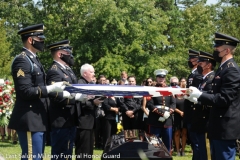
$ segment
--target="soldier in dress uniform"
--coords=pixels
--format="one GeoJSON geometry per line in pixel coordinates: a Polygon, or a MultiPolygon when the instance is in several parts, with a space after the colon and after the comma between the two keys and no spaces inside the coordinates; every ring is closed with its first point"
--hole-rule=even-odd
{"type": "MultiPolygon", "coordinates": [[[[207,153],[207,148],[208,150],[209,152],[209,145],[206,149],[206,139],[207,125],[209,117],[210,106],[206,105],[201,105],[201,103],[197,104],[195,104],[193,108],[193,113],[190,131],[192,135],[193,153],[194,160],[207,160],[208,158],[207,153]]],[[[199,84],[198,89],[202,91],[208,92],[208,91],[212,90],[212,81],[214,77],[215,73],[214,72],[214,67],[216,66],[216,62],[213,57],[212,54],[210,54],[206,52],[200,51],[200,53],[198,59],[198,64],[197,69],[198,73],[202,75],[203,77],[202,82],[199,84]]]]}
{"type": "MultiPolygon", "coordinates": [[[[193,86],[198,87],[200,82],[202,81],[202,75],[198,73],[197,69],[198,61],[199,52],[195,50],[189,49],[188,55],[189,54],[188,66],[192,69],[191,74],[188,76],[187,81],[187,88],[190,88],[188,87],[193,86]]],[[[194,103],[191,102],[187,100],[185,100],[184,103],[184,108],[183,127],[188,129],[187,130],[188,137],[190,140],[191,143],[191,133],[190,128],[192,119],[192,115],[194,103]]],[[[191,146],[193,149],[192,143],[191,146]]]]}
{"type": "MultiPolygon", "coordinates": [[[[65,92],[55,92],[49,94],[50,104],[50,111],[49,116],[50,114],[51,134],[51,154],[59,156],[58,160],[59,159],[64,159],[68,158],[70,160],[72,159],[73,145],[75,137],[76,131],[77,114],[76,109],[80,105],[78,97],[79,96],[66,98],[64,97],[65,92]]],[[[47,84],[53,84],[60,81],[65,81],[71,84],[77,84],[77,78],[71,68],[74,64],[74,59],[72,53],[72,47],[69,45],[70,41],[68,40],[64,40],[52,44],[47,47],[51,50],[51,52],[53,59],[53,63],[47,73],[47,84]]],[[[52,157],[52,160],[56,160],[56,157],[52,157]]]]}
{"type": "Polygon", "coordinates": [[[16,130],[18,135],[19,140],[22,151],[21,159],[25,160],[29,159],[40,160],[41,156],[44,152],[45,140],[45,133],[48,127],[47,104],[47,98],[49,93],[57,91],[62,92],[66,85],[62,82],[59,82],[52,85],[46,86],[46,75],[44,69],[37,56],[37,52],[43,51],[44,47],[44,41],[45,37],[43,34],[44,27],[43,24],[39,24],[31,26],[21,29],[18,33],[22,39],[23,45],[22,52],[14,58],[11,68],[12,76],[14,81],[16,94],[16,99],[15,104],[11,118],[10,117],[9,128],[16,130]]]}
{"type": "Polygon", "coordinates": [[[240,122],[240,71],[239,67],[233,58],[237,45],[240,41],[236,38],[220,33],[215,33],[215,42],[213,56],[216,62],[221,63],[215,74],[212,84],[213,84],[212,88],[211,93],[205,93],[194,87],[190,87],[188,92],[189,96],[188,99],[194,102],[194,98],[198,98],[198,101],[203,105],[207,105],[212,106],[210,110],[208,130],[208,137],[210,141],[211,153],[211,160],[234,160],[236,153],[236,139],[240,139],[240,128],[238,127],[240,122]]]}
{"type": "MultiPolygon", "coordinates": [[[[149,110],[148,122],[149,128],[149,133],[154,134],[157,136],[162,138],[162,140],[169,152],[171,152],[172,135],[172,131],[173,119],[171,115],[174,111],[176,107],[176,99],[172,96],[162,96],[158,97],[152,97],[152,99],[148,101],[147,102],[147,106],[149,110]],[[163,111],[166,110],[166,112],[163,111]]],[[[165,81],[166,73],[167,75],[168,71],[164,69],[159,69],[154,71],[154,73],[156,76],[156,80],[157,82],[156,87],[167,87],[167,85],[165,81]]]]}

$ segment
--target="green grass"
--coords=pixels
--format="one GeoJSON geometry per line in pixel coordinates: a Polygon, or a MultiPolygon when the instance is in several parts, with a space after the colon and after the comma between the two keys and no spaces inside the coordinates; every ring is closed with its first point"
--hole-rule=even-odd
{"type": "MultiPolygon", "coordinates": [[[[21,149],[19,145],[20,144],[14,145],[9,141],[5,141],[7,142],[0,142],[0,155],[1,155],[7,160],[19,160],[20,158],[21,149]]],[[[191,160],[192,158],[192,153],[190,151],[190,146],[187,146],[186,149],[185,154],[186,152],[186,156],[182,157],[176,157],[176,152],[173,153],[173,159],[176,160],[191,160]]],[[[46,146],[45,151],[45,155],[44,160],[50,160],[50,154],[51,148],[50,146],[46,146]]],[[[96,156],[100,157],[102,153],[102,150],[94,150],[94,155],[98,155],[96,156]]],[[[100,160],[100,158],[95,158],[92,160],[100,160]]],[[[237,155],[236,160],[239,160],[238,156],[237,155]]]]}

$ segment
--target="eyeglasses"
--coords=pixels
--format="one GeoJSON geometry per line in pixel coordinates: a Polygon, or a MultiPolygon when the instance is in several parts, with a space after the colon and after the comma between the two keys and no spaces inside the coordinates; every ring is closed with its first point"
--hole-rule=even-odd
{"type": "Polygon", "coordinates": [[[148,83],[152,83],[152,81],[147,81],[148,83]]]}

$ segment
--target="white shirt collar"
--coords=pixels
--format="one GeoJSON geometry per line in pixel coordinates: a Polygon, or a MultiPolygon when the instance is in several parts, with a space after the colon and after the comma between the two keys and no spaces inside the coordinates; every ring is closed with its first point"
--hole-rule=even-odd
{"type": "Polygon", "coordinates": [[[59,64],[65,69],[66,69],[66,66],[55,60],[53,61],[59,64]]]}
{"type": "Polygon", "coordinates": [[[231,58],[226,60],[220,64],[219,68],[227,61],[231,59],[233,58],[231,58]]]}
{"type": "Polygon", "coordinates": [[[205,75],[204,75],[203,79],[205,79],[207,75],[208,75],[214,71],[211,71],[209,72],[205,75]]]}
{"type": "Polygon", "coordinates": [[[192,73],[196,72],[194,71],[198,69],[196,68],[192,70],[192,73]]]}
{"type": "Polygon", "coordinates": [[[36,54],[24,47],[23,48],[27,50],[35,57],[36,57],[36,54]]]}

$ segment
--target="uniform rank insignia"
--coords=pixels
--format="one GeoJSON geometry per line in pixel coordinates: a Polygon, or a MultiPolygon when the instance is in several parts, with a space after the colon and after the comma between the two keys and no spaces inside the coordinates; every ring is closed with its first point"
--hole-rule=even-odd
{"type": "Polygon", "coordinates": [[[209,79],[209,80],[213,80],[214,76],[215,75],[211,75],[209,79]]]}
{"type": "Polygon", "coordinates": [[[17,77],[21,76],[25,77],[25,74],[24,73],[20,68],[17,73],[17,77]]]}
{"type": "Polygon", "coordinates": [[[57,70],[57,65],[53,65],[51,69],[52,70],[57,70]]]}

